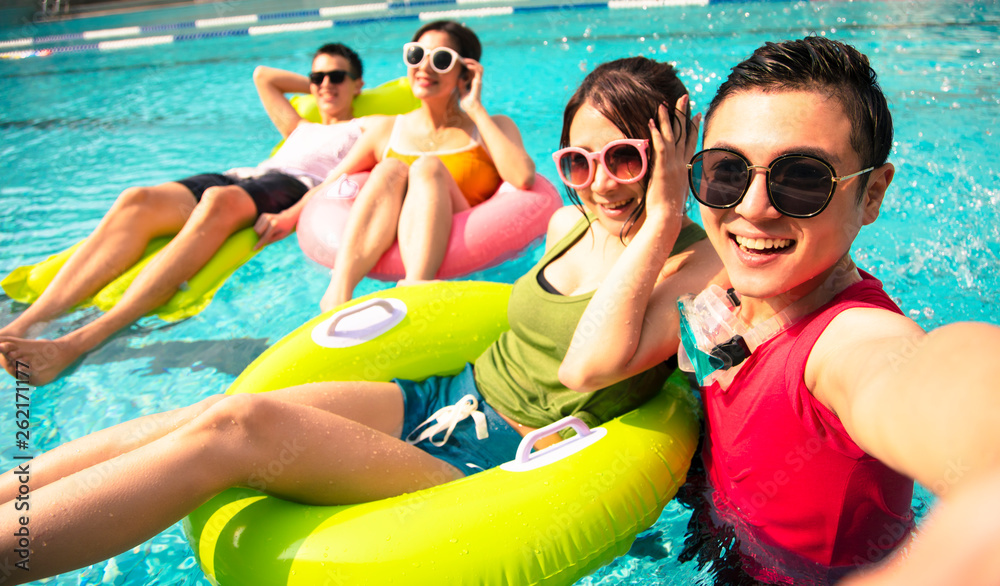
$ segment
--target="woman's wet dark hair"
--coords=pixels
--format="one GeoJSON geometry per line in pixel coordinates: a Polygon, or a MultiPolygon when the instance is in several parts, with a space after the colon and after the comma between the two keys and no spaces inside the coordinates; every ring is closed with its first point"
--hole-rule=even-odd
{"type": "Polygon", "coordinates": [[[422,35],[429,31],[441,31],[449,34],[458,46],[457,51],[462,57],[481,61],[482,47],[477,35],[470,29],[455,21],[443,20],[427,23],[415,32],[412,39],[413,42],[418,41],[422,35]]]}
{"type": "Polygon", "coordinates": [[[322,54],[333,56],[340,56],[348,60],[351,70],[352,77],[357,80],[363,76],[363,68],[361,60],[357,53],[345,45],[338,43],[331,43],[321,46],[315,53],[313,59],[322,54]]]}
{"type": "MultiPolygon", "coordinates": [[[[802,39],[773,43],[769,42],[758,48],[750,57],[733,68],[727,80],[720,86],[705,115],[704,128],[708,128],[717,107],[730,96],[749,91],[777,92],[782,91],[817,91],[826,93],[841,102],[852,125],[850,144],[860,158],[861,168],[872,166],[878,168],[886,162],[892,146],[893,126],[886,99],[878,83],[876,74],[866,56],[850,45],[823,37],[807,37],[802,39]]],[[[859,199],[864,193],[865,181],[859,181],[859,199]]],[[[859,169],[836,169],[836,173],[847,174],[859,169]]]]}
{"type": "MultiPolygon", "coordinates": [[[[671,64],[659,62],[641,56],[621,59],[601,64],[585,78],[565,107],[560,148],[569,146],[569,130],[578,110],[585,104],[589,104],[617,127],[626,138],[651,139],[648,122],[651,118],[658,123],[657,109],[660,104],[666,103],[674,120],[681,115],[673,106],[687,91],[671,64]]],[[[655,163],[650,143],[649,166],[646,176],[642,179],[643,197],[627,220],[620,235],[622,240],[645,210],[645,191],[655,163]]],[[[582,209],[582,204],[574,190],[567,188],[570,201],[582,209]]],[[[690,111],[684,115],[686,123],[690,124],[690,111]]]]}

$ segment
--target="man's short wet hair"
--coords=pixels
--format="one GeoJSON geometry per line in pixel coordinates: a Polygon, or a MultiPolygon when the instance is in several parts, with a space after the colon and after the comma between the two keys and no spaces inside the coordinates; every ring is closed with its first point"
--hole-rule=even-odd
{"type": "MultiPolygon", "coordinates": [[[[873,166],[877,168],[885,163],[892,146],[893,126],[886,99],[877,81],[877,76],[866,56],[850,45],[823,37],[807,37],[802,39],[775,43],[769,42],[757,49],[753,55],[733,68],[728,78],[720,87],[708,108],[705,118],[705,128],[709,126],[713,112],[727,97],[747,91],[816,91],[826,93],[840,102],[852,124],[851,146],[859,156],[862,168],[873,166]]],[[[837,169],[840,174],[853,171],[837,169]]]]}
{"type": "Polygon", "coordinates": [[[313,59],[322,54],[333,56],[341,56],[349,61],[351,74],[354,79],[360,79],[363,75],[363,68],[361,60],[357,53],[345,45],[338,43],[331,43],[321,46],[315,53],[313,59]]]}

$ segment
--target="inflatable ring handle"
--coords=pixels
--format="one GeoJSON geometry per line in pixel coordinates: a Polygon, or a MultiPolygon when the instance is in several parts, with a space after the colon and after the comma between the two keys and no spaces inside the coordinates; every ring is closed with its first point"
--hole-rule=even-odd
{"type": "Polygon", "coordinates": [[[582,420],[573,416],[567,416],[560,420],[526,434],[519,444],[514,460],[500,466],[507,471],[525,471],[542,467],[563,459],[591,445],[606,435],[606,429],[601,427],[593,429],[589,428],[582,420]],[[533,453],[531,451],[535,443],[543,438],[557,433],[567,428],[572,428],[577,432],[576,436],[564,440],[556,444],[533,453]]]}
{"type": "Polygon", "coordinates": [[[354,346],[371,340],[389,331],[402,321],[406,314],[406,304],[397,299],[376,297],[338,311],[314,327],[311,338],[318,345],[330,348],[340,348],[354,346]],[[355,336],[345,335],[337,335],[336,328],[347,317],[359,314],[374,307],[385,309],[386,315],[378,321],[368,324],[364,331],[355,336]]]}
{"type": "Polygon", "coordinates": [[[328,198],[347,199],[354,199],[361,188],[359,184],[356,180],[351,179],[349,175],[345,173],[340,176],[335,182],[326,189],[323,195],[328,198]]]}
{"type": "Polygon", "coordinates": [[[559,432],[567,428],[572,427],[580,437],[585,437],[591,434],[592,430],[579,418],[572,416],[567,416],[560,420],[541,428],[535,430],[525,435],[519,445],[514,461],[521,464],[527,463],[531,458],[531,451],[535,443],[542,438],[559,432]]]}
{"type": "Polygon", "coordinates": [[[381,307],[387,311],[386,321],[393,316],[394,310],[393,305],[385,299],[381,298],[375,298],[337,312],[329,322],[326,334],[329,336],[336,336],[336,327],[344,318],[361,312],[373,307],[381,307]]]}

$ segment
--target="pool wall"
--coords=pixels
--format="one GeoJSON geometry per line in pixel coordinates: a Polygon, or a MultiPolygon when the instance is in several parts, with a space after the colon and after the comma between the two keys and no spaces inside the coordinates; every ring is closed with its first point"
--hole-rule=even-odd
{"type": "Polygon", "coordinates": [[[131,12],[53,22],[30,21],[23,17],[20,24],[0,18],[0,58],[44,57],[59,53],[100,50],[115,50],[229,36],[249,36],[317,30],[338,26],[376,24],[394,20],[415,20],[458,19],[537,12],[559,12],[596,8],[618,9],[675,6],[705,6],[713,4],[730,4],[735,0],[607,0],[599,2],[584,0],[537,1],[527,0],[421,0],[406,2],[332,3],[328,0],[307,0],[298,3],[296,10],[287,10],[287,5],[275,5],[274,0],[223,0],[203,5],[187,5],[157,9],[155,16],[142,12],[131,12]],[[171,22],[171,12],[177,15],[177,21],[171,22]]]}

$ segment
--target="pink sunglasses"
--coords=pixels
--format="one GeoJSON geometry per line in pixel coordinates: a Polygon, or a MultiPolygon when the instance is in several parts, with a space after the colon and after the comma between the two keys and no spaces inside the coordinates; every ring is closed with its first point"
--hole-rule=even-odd
{"type": "Polygon", "coordinates": [[[578,147],[567,147],[553,153],[553,158],[562,181],[568,186],[574,189],[584,189],[591,185],[595,176],[594,161],[598,161],[606,174],[618,183],[629,184],[640,181],[647,172],[647,153],[649,141],[644,139],[620,139],[609,142],[598,152],[590,152],[578,147]]]}

